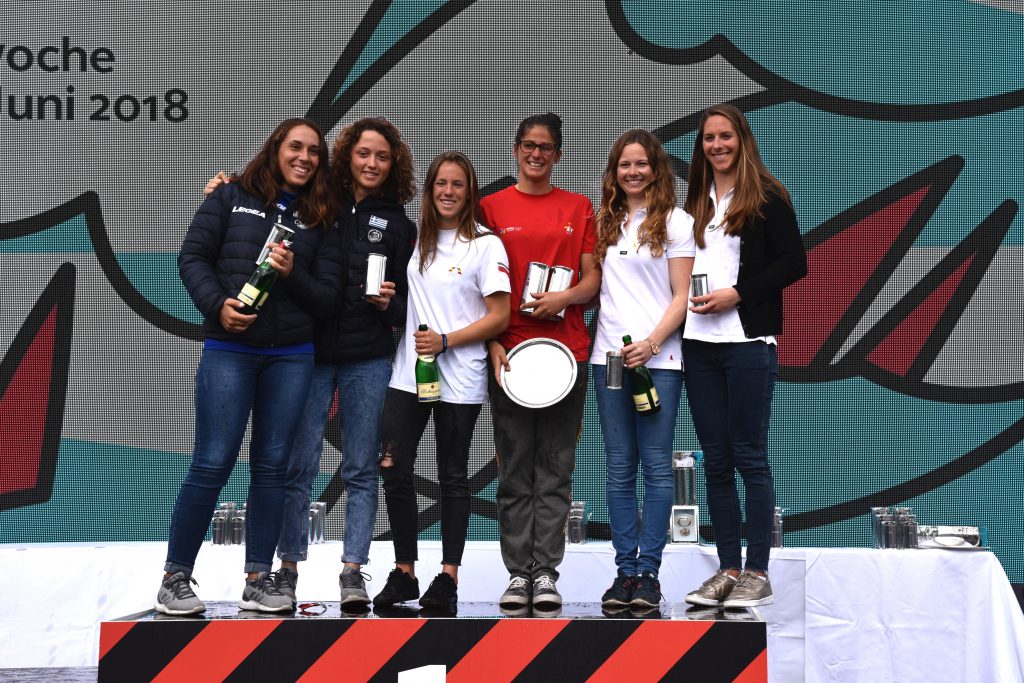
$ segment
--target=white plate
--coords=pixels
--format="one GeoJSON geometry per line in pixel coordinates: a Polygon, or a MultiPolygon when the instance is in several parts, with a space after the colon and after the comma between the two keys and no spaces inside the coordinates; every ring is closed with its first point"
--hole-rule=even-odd
{"type": "Polygon", "coordinates": [[[520,343],[507,354],[510,371],[500,370],[501,384],[507,396],[519,405],[530,408],[543,408],[554,404],[563,399],[571,390],[577,378],[577,363],[569,349],[559,341],[548,338],[535,338],[520,343]]]}

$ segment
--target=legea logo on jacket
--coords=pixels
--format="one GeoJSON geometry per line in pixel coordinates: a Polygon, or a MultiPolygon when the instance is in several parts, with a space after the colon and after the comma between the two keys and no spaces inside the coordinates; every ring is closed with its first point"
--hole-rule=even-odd
{"type": "Polygon", "coordinates": [[[233,206],[232,213],[236,212],[240,212],[252,214],[258,216],[262,218],[266,218],[266,214],[263,212],[256,209],[240,206],[233,206]]]}

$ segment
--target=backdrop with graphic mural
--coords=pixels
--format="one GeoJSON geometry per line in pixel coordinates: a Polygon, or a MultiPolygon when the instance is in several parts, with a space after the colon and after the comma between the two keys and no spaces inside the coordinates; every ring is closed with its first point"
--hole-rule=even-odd
{"type": "MultiPolygon", "coordinates": [[[[188,466],[192,444],[192,382],[200,351],[199,317],[176,275],[176,252],[207,178],[222,169],[240,169],[281,118],[307,114],[332,133],[360,115],[385,115],[398,124],[412,147],[421,175],[436,152],[454,148],[469,154],[489,192],[513,182],[512,140],[518,120],[533,112],[553,110],[565,119],[565,154],[553,177],[558,185],[600,200],[600,173],[612,141],[627,128],[649,128],[663,141],[684,179],[700,112],[711,104],[730,101],[748,114],[768,166],[790,187],[809,254],[810,276],[789,290],[770,448],[790,545],[868,546],[870,506],[910,504],[922,523],[982,524],[1012,581],[1024,582],[1021,544],[1024,448],[1024,225],[1018,211],[1024,192],[1024,16],[1018,2],[834,2],[826,14],[811,2],[639,0],[525,2],[416,0],[176,5],[151,1],[96,3],[72,2],[18,3],[0,33],[0,542],[164,540],[173,498],[188,466]]],[[[580,443],[574,495],[591,506],[591,536],[608,537],[603,450],[592,395],[580,443]]],[[[473,539],[497,539],[494,452],[486,408],[472,449],[473,539]]],[[[334,416],[314,494],[329,505],[328,534],[340,537],[345,488],[335,476],[345,448],[334,416]]],[[[428,430],[417,469],[424,538],[437,537],[437,489],[428,430]]],[[[245,446],[223,500],[244,500],[247,475],[245,446]]],[[[685,412],[677,426],[677,449],[698,448],[685,412]]],[[[379,511],[377,537],[387,538],[386,519],[379,511]]]]}

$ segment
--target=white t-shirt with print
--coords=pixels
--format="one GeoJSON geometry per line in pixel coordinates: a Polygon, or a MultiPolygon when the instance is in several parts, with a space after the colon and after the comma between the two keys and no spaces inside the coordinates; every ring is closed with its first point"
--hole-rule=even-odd
{"type": "MultiPolygon", "coordinates": [[[[706,274],[708,278],[708,292],[735,286],[738,280],[741,240],[739,235],[727,236],[724,230],[724,220],[733,196],[732,188],[718,201],[713,183],[709,192],[715,209],[714,215],[704,232],[705,248],[696,250],[693,274],[706,274]]],[[[688,312],[684,332],[684,338],[717,343],[738,343],[759,340],[774,344],[776,340],[771,336],[751,338],[746,337],[737,309],[733,307],[725,311],[713,314],[703,314],[688,312]]]]}
{"type": "MultiPolygon", "coordinates": [[[[628,333],[634,342],[647,338],[663,317],[673,296],[669,274],[668,261],[673,258],[694,257],[695,249],[692,233],[693,218],[681,209],[674,207],[667,220],[668,242],[662,256],[652,257],[649,247],[638,245],[637,233],[648,212],[644,209],[638,210],[628,225],[624,220],[617,244],[608,247],[602,266],[602,279],[597,331],[590,362],[599,365],[606,364],[606,352],[622,348],[622,337],[628,333]]],[[[678,370],[682,368],[680,332],[676,330],[663,342],[661,353],[651,358],[646,367],[678,370]]]]}
{"type": "MultiPolygon", "coordinates": [[[[484,296],[499,292],[510,292],[506,252],[499,237],[478,225],[478,237],[472,240],[456,239],[456,230],[440,230],[436,254],[424,272],[420,273],[419,251],[415,250],[407,268],[409,292],[405,332],[396,352],[390,387],[416,393],[415,368],[416,358],[414,334],[420,324],[425,324],[433,331],[446,334],[464,328],[482,318],[487,312],[484,296]]],[[[437,356],[441,379],[441,400],[448,403],[469,404],[483,404],[487,391],[486,343],[482,341],[450,348],[437,356]]]]}

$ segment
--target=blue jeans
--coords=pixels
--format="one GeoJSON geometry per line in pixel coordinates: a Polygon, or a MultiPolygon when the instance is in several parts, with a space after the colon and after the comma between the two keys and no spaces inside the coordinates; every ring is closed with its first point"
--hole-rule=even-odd
{"type": "Polygon", "coordinates": [[[309,508],[313,482],[320,469],[325,427],[337,388],[339,398],[338,405],[342,428],[343,452],[341,471],[347,494],[342,562],[364,565],[368,562],[378,503],[378,463],[380,422],[392,366],[386,357],[330,365],[316,364],[305,408],[288,463],[284,513],[277,553],[282,560],[298,562],[307,559],[309,508]]]}
{"type": "Polygon", "coordinates": [[[593,364],[594,384],[607,461],[607,499],[612,541],[618,570],[631,577],[647,571],[657,576],[668,534],[674,488],[672,465],[673,439],[684,374],[680,370],[650,369],[661,404],[661,409],[655,416],[641,416],[636,412],[630,388],[628,371],[624,372],[622,389],[606,389],[606,366],[593,364]],[[638,499],[636,483],[638,465],[643,466],[644,496],[642,510],[642,529],[637,524],[638,499]]]}
{"type": "Polygon", "coordinates": [[[234,467],[251,413],[252,431],[249,450],[250,484],[247,502],[245,572],[270,572],[274,549],[280,531],[288,453],[296,431],[310,382],[314,359],[313,354],[265,355],[204,349],[195,379],[195,441],[191,465],[179,492],[172,514],[165,571],[191,573],[219,495],[234,467]]]}
{"type": "Polygon", "coordinates": [[[739,569],[741,565],[741,512],[734,472],[739,472],[743,480],[746,497],[747,550],[746,569],[767,571],[775,502],[774,484],[767,454],[767,443],[772,399],[777,376],[777,347],[758,341],[739,343],[710,343],[684,339],[683,350],[687,397],[697,435],[703,451],[708,503],[721,569],[739,569]]]}

